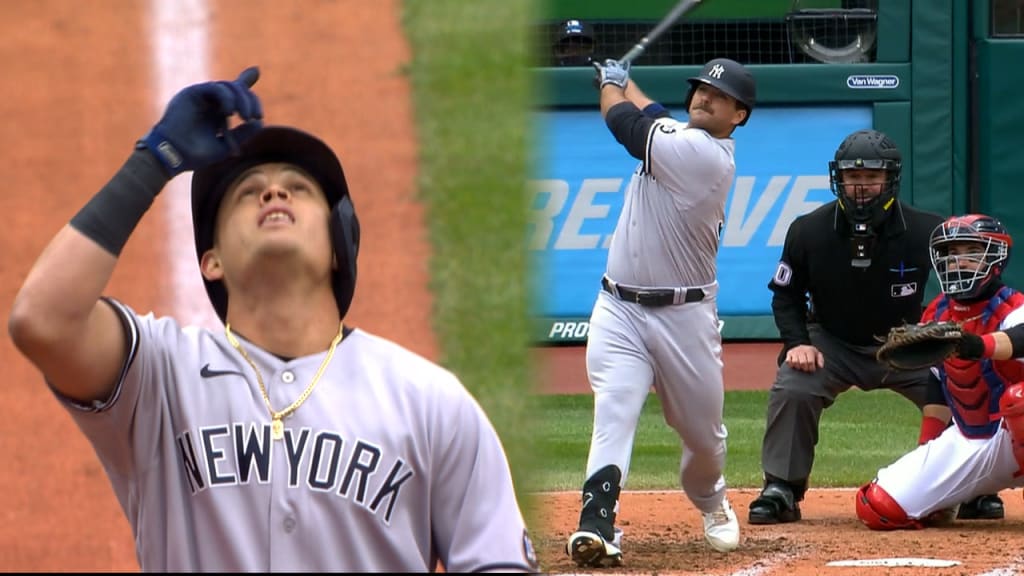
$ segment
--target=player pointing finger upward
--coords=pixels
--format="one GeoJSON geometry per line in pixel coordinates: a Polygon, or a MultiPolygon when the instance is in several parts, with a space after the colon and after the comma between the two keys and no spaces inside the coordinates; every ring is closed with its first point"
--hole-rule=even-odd
{"type": "Polygon", "coordinates": [[[516,499],[502,445],[483,411],[454,374],[390,341],[343,323],[354,294],[360,230],[340,160],[322,140],[297,128],[263,125],[261,103],[252,90],[259,71],[252,67],[234,81],[207,82],[185,88],[170,100],[163,116],[104,188],[57,234],[25,280],[10,314],[9,329],[15,344],[34,364],[94,447],[134,532],[140,566],[145,571],[345,571],[424,572],[441,562],[448,572],[536,570],[536,562],[516,499]],[[172,318],[138,314],[125,303],[102,296],[121,251],[134,228],[169,179],[192,170],[192,204],[196,254],[209,299],[225,327],[221,331],[181,325],[172,318]],[[231,115],[239,115],[243,124],[228,130],[231,115]]]}

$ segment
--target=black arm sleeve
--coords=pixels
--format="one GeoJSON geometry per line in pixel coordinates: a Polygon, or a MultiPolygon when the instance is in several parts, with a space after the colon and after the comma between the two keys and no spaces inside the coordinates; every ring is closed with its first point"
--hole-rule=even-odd
{"type": "Polygon", "coordinates": [[[800,243],[799,222],[795,220],[787,233],[781,260],[775,274],[767,287],[773,292],[772,305],[774,319],[784,345],[779,358],[780,365],[787,351],[796,346],[811,343],[807,326],[808,309],[807,282],[805,268],[799,248],[800,243]]]}
{"type": "Polygon", "coordinates": [[[169,179],[160,163],[150,151],[136,148],[123,165],[108,182],[70,221],[70,225],[114,256],[119,256],[130,235],[169,179]]]}
{"type": "Polygon", "coordinates": [[[605,118],[607,126],[618,142],[624,146],[631,156],[641,161],[645,159],[647,140],[656,119],[646,116],[633,102],[619,102],[609,109],[605,118]]]}
{"type": "Polygon", "coordinates": [[[643,113],[647,116],[653,118],[670,118],[672,117],[669,111],[664,106],[657,102],[652,102],[643,109],[643,113]]]}
{"type": "Polygon", "coordinates": [[[775,322],[783,342],[783,348],[780,354],[779,363],[784,360],[786,351],[799,345],[812,344],[807,329],[807,314],[806,295],[801,299],[786,291],[774,291],[772,301],[772,308],[775,322]]]}
{"type": "Polygon", "coordinates": [[[926,392],[925,404],[932,405],[947,405],[947,401],[944,393],[942,389],[942,385],[938,377],[933,370],[930,370],[926,392]]]}
{"type": "Polygon", "coordinates": [[[1024,324],[1019,324],[1009,328],[1004,331],[1008,337],[1012,345],[1012,351],[1011,358],[1019,358],[1024,357],[1024,324]]]}

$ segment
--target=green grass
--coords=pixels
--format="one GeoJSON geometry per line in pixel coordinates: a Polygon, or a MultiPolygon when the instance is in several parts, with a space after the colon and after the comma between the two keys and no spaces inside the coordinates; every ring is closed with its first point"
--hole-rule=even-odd
{"type": "Polygon", "coordinates": [[[419,158],[418,188],[424,203],[432,249],[430,286],[434,299],[433,322],[441,350],[440,362],[456,373],[488,413],[505,446],[519,492],[531,489],[533,454],[530,444],[532,431],[524,401],[536,380],[530,365],[527,345],[529,338],[526,249],[528,156],[531,96],[527,34],[533,2],[498,0],[405,0],[401,22],[413,56],[405,70],[411,81],[419,158]]]}
{"type": "MultiPolygon", "coordinates": [[[[811,483],[814,487],[853,487],[871,479],[876,471],[916,446],[920,422],[919,412],[910,402],[893,392],[885,390],[867,393],[854,389],[844,394],[823,414],[811,483]]],[[[578,490],[583,482],[593,420],[593,397],[587,394],[540,396],[534,399],[541,423],[537,433],[538,451],[544,455],[537,482],[543,490],[578,490]]],[[[726,393],[724,420],[729,433],[726,478],[731,487],[761,487],[760,449],[764,431],[768,391],[735,391],[726,393]]],[[[669,489],[678,487],[678,470],[681,448],[677,436],[664,422],[658,398],[651,394],[644,408],[636,438],[627,489],[669,489]]]]}

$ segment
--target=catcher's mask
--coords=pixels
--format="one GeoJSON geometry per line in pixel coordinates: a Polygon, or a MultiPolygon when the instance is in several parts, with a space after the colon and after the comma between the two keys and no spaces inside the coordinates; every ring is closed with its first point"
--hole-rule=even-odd
{"type": "Polygon", "coordinates": [[[861,130],[848,135],[838,148],[834,156],[834,160],[829,162],[830,188],[838,200],[839,207],[855,233],[867,234],[882,224],[892,211],[898,197],[902,165],[901,154],[895,143],[883,133],[875,130],[861,130]],[[849,185],[844,183],[843,172],[848,170],[885,170],[885,178],[880,194],[873,197],[866,193],[864,185],[849,185]]]}
{"type": "Polygon", "coordinates": [[[687,79],[691,86],[685,100],[685,107],[688,111],[697,88],[701,84],[711,85],[737,100],[746,110],[747,114],[738,125],[742,126],[746,124],[756,103],[756,84],[751,72],[741,64],[728,58],[717,58],[707,62],[697,76],[687,79]]]}
{"type": "MultiPolygon", "coordinates": [[[[359,226],[340,161],[331,149],[319,139],[298,129],[282,126],[265,126],[262,130],[241,146],[240,154],[193,172],[191,189],[192,215],[197,258],[201,261],[202,255],[214,245],[216,218],[224,194],[237,177],[255,165],[273,162],[289,163],[304,169],[318,182],[331,208],[330,219],[330,234],[337,266],[333,274],[333,288],[340,316],[345,317],[353,298],[356,278],[356,262],[359,244],[359,226]]],[[[204,278],[204,284],[210,300],[221,321],[226,322],[228,294],[222,281],[209,281],[204,278]]]]}
{"type": "Polygon", "coordinates": [[[930,236],[930,252],[932,265],[943,293],[957,300],[970,300],[976,298],[999,279],[1008,262],[1012,245],[1012,239],[1005,227],[996,219],[979,213],[949,218],[935,228],[930,236]]]}

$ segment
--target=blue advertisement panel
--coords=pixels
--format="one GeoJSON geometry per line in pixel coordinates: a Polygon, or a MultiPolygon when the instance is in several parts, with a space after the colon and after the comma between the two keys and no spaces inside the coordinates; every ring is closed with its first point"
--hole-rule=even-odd
{"type": "MultiPolygon", "coordinates": [[[[798,216],[834,199],[829,187],[828,164],[840,142],[851,132],[873,126],[871,105],[841,106],[756,108],[748,125],[736,129],[736,178],[728,196],[718,262],[720,289],[718,299],[720,315],[754,316],[771,314],[768,282],[774,273],[789,224],[798,216]]],[[[535,315],[543,317],[589,317],[605,265],[607,251],[623,202],[624,188],[638,163],[613,139],[597,109],[537,111],[539,135],[528,242],[535,269],[535,315]]]]}

